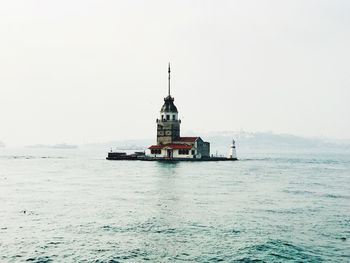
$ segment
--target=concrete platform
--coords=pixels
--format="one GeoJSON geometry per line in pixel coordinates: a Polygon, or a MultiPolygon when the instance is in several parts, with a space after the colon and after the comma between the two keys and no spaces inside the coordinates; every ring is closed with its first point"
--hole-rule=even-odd
{"type": "Polygon", "coordinates": [[[144,156],[146,157],[134,156],[124,156],[120,157],[106,157],[107,160],[127,161],[149,161],[168,162],[200,162],[219,161],[236,161],[239,159],[235,158],[217,157],[197,158],[162,158],[150,157],[144,156]]]}

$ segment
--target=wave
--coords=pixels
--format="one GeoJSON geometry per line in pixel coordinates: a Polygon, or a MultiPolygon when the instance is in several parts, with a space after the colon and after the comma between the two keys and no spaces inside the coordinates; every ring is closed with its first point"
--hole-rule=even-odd
{"type": "Polygon", "coordinates": [[[42,263],[46,263],[53,262],[53,259],[51,257],[45,256],[43,257],[32,257],[25,260],[29,262],[42,263]]]}
{"type": "Polygon", "coordinates": [[[283,190],[284,193],[292,194],[297,195],[306,195],[322,197],[328,198],[341,199],[350,199],[350,197],[349,195],[333,194],[330,193],[322,194],[315,192],[304,190],[283,190]]]}
{"type": "Polygon", "coordinates": [[[329,194],[324,194],[324,195],[321,196],[323,197],[330,198],[339,199],[337,198],[344,199],[350,199],[350,196],[346,195],[329,194]]]}
{"type": "Polygon", "coordinates": [[[299,195],[313,195],[316,193],[314,192],[313,192],[305,190],[283,190],[283,192],[288,193],[299,195]]]}
{"type": "Polygon", "coordinates": [[[235,260],[232,262],[261,262],[276,262],[287,261],[310,262],[319,262],[323,260],[318,256],[316,252],[306,247],[300,245],[296,245],[282,240],[270,240],[261,244],[258,244],[243,248],[239,250],[239,254],[242,254],[242,257],[235,260]]]}

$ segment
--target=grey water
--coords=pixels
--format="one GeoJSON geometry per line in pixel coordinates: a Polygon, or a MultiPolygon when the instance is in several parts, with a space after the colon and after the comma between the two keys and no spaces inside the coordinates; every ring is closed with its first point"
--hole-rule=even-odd
{"type": "Polygon", "coordinates": [[[106,161],[104,151],[85,152],[80,149],[61,150],[57,149],[0,149],[0,262],[189,262],[350,262],[350,155],[325,153],[273,153],[269,154],[241,153],[237,162],[166,163],[131,161],[106,161]]]}

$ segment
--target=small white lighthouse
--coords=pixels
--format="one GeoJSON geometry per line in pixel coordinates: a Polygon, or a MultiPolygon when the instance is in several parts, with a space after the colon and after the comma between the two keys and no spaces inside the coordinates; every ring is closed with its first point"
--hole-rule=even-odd
{"type": "Polygon", "coordinates": [[[229,154],[228,158],[231,159],[237,159],[236,150],[235,144],[235,140],[233,138],[232,143],[230,147],[229,154]]]}

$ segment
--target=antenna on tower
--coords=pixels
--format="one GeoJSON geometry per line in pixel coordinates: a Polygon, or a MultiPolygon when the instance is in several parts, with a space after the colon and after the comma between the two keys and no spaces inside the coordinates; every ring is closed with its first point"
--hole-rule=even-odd
{"type": "Polygon", "coordinates": [[[171,72],[170,67],[170,63],[169,61],[168,68],[168,95],[170,98],[170,74],[171,72]]]}

